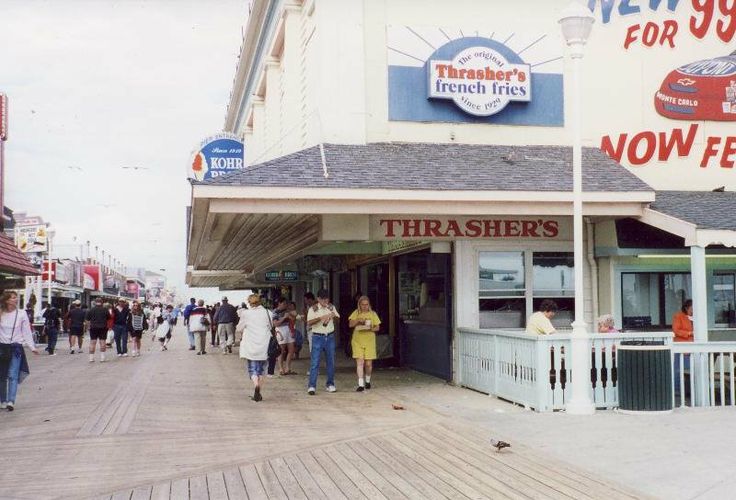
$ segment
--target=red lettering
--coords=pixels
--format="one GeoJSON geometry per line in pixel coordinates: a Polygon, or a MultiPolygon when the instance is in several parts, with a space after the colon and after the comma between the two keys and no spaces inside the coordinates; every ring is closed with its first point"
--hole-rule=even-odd
{"type": "Polygon", "coordinates": [[[472,219],[474,220],[468,220],[465,225],[466,229],[465,236],[470,237],[479,237],[482,233],[482,222],[479,220],[472,219]]]}
{"type": "Polygon", "coordinates": [[[420,230],[420,225],[422,221],[418,219],[409,220],[405,219],[401,221],[403,225],[403,230],[402,237],[418,237],[422,236],[420,230]]]}
{"type": "Polygon", "coordinates": [[[659,162],[668,160],[674,147],[677,147],[677,153],[679,157],[684,157],[689,155],[692,148],[699,125],[693,123],[689,128],[686,139],[683,140],[683,133],[682,129],[673,129],[669,140],[667,140],[667,135],[664,131],[659,133],[659,139],[660,145],[658,157],[659,162]]]}
{"type": "Polygon", "coordinates": [[[539,234],[537,234],[538,223],[535,221],[530,221],[524,220],[526,221],[521,221],[522,226],[521,235],[523,237],[539,237],[539,234]]]}
{"type": "Polygon", "coordinates": [[[439,237],[444,236],[440,232],[441,225],[442,225],[440,220],[432,219],[423,219],[424,227],[424,231],[423,236],[428,237],[439,237]]]}
{"type": "Polygon", "coordinates": [[[736,136],[727,136],[726,140],[723,153],[721,159],[720,166],[723,168],[734,168],[734,160],[730,159],[731,155],[736,154],[736,136]]]}
{"type": "Polygon", "coordinates": [[[497,220],[484,220],[484,229],[483,236],[487,238],[490,237],[496,237],[500,235],[500,229],[501,221],[497,220]]]}
{"type": "Polygon", "coordinates": [[[648,47],[652,46],[656,43],[659,32],[659,26],[655,23],[651,22],[647,22],[644,29],[642,39],[643,44],[648,47]]]}
{"type": "Polygon", "coordinates": [[[628,136],[629,135],[625,133],[619,135],[619,138],[615,149],[614,149],[610,136],[603,136],[601,140],[601,144],[600,148],[602,152],[603,152],[611,158],[618,162],[620,162],[623,156],[628,136]]]}
{"type": "Polygon", "coordinates": [[[385,223],[386,227],[385,236],[388,237],[395,237],[394,230],[395,224],[399,224],[401,221],[397,219],[383,219],[379,221],[379,225],[383,226],[385,223]]]}
{"type": "Polygon", "coordinates": [[[706,146],[701,160],[700,167],[705,169],[708,165],[710,158],[717,156],[717,150],[716,145],[720,144],[721,138],[712,136],[707,138],[706,146]]]}
{"type": "Polygon", "coordinates": [[[628,160],[631,165],[641,165],[649,162],[652,158],[656,149],[657,139],[654,133],[650,131],[645,131],[637,134],[633,137],[627,149],[627,156],[628,160]],[[646,147],[643,155],[639,156],[639,145],[642,141],[646,141],[645,145],[646,147]]]}
{"type": "Polygon", "coordinates": [[[559,226],[557,221],[549,220],[544,222],[542,225],[544,232],[544,236],[550,238],[554,238],[558,236],[559,232],[559,226]]]}
{"type": "Polygon", "coordinates": [[[670,48],[675,48],[675,43],[674,38],[678,31],[679,24],[674,20],[665,20],[663,23],[663,29],[662,34],[660,40],[660,44],[663,45],[668,41],[670,48]]]}
{"type": "Polygon", "coordinates": [[[637,38],[634,34],[634,32],[639,31],[641,25],[637,24],[629,27],[626,34],[624,41],[624,48],[625,50],[629,48],[630,44],[634,42],[637,38]]]}
{"type": "Polygon", "coordinates": [[[450,236],[459,237],[464,236],[462,232],[457,221],[452,219],[448,221],[448,225],[446,230],[444,236],[450,236]],[[453,235],[450,234],[452,231],[453,235]]]}
{"type": "Polygon", "coordinates": [[[516,237],[520,236],[519,221],[513,220],[505,220],[504,223],[504,237],[516,237]]]}

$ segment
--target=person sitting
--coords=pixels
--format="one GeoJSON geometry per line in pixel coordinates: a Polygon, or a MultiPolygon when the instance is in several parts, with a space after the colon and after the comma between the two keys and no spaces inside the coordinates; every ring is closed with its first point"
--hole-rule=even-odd
{"type": "Polygon", "coordinates": [[[555,327],[551,324],[551,319],[555,316],[558,309],[557,305],[553,300],[545,299],[540,303],[539,310],[530,316],[527,321],[526,332],[528,333],[544,335],[555,333],[556,331],[555,327]]]}
{"type": "Polygon", "coordinates": [[[615,328],[615,322],[614,317],[610,314],[604,314],[599,317],[597,322],[598,326],[598,333],[617,333],[620,331],[615,328]]]}

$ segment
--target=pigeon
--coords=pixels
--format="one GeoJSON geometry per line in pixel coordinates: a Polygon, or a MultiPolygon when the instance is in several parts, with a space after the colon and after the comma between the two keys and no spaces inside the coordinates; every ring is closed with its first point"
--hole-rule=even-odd
{"type": "Polygon", "coordinates": [[[496,452],[500,452],[502,449],[512,447],[509,443],[491,438],[490,443],[492,447],[496,448],[496,452]]]}

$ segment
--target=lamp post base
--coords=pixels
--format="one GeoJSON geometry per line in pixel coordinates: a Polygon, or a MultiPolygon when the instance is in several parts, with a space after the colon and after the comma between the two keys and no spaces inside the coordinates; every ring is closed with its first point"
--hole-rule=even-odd
{"type": "Polygon", "coordinates": [[[574,415],[591,415],[595,413],[596,408],[590,394],[591,390],[590,385],[590,349],[589,337],[586,324],[581,321],[576,321],[572,323],[573,331],[571,337],[571,346],[572,394],[569,400],[565,405],[565,409],[566,413],[574,415]]]}

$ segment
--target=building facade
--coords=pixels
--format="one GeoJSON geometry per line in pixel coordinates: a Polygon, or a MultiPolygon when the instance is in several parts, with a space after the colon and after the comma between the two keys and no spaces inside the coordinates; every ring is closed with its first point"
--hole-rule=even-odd
{"type": "Polygon", "coordinates": [[[561,307],[555,325],[567,329],[574,314],[570,102],[577,97],[582,102],[585,236],[585,320],[593,331],[599,314],[613,313],[617,327],[632,331],[668,330],[672,316],[687,298],[696,298],[696,340],[727,339],[736,323],[736,260],[733,253],[733,161],[736,150],[731,121],[736,119],[736,58],[729,55],[731,16],[718,2],[704,2],[714,15],[706,16],[689,2],[589,2],[596,21],[582,64],[582,93],[572,97],[566,76],[570,70],[557,20],[567,2],[534,0],[515,2],[376,0],[253,1],[224,128],[244,138],[246,170],[203,182],[193,182],[187,280],[190,285],[241,288],[267,284],[266,275],[288,271],[297,298],[305,290],[328,286],[341,309],[353,309],[355,292],[368,294],[385,323],[378,349],[392,361],[451,380],[458,380],[458,333],[461,328],[521,330],[542,299],[552,298],[561,307]]]}

